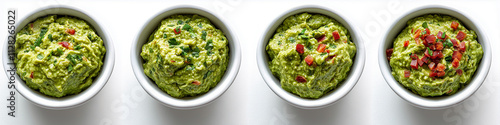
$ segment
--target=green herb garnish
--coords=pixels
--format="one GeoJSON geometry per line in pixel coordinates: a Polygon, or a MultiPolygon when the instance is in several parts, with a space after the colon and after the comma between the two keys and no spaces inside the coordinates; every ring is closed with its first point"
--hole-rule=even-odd
{"type": "Polygon", "coordinates": [[[428,26],[427,22],[425,22],[421,25],[423,26],[421,27],[428,28],[428,26]]]}
{"type": "Polygon", "coordinates": [[[174,38],[172,38],[168,40],[169,44],[172,45],[179,45],[179,41],[178,43],[177,40],[174,38]]]}
{"type": "Polygon", "coordinates": [[[201,36],[203,40],[206,40],[207,32],[206,31],[202,31],[202,35],[201,36]]]}

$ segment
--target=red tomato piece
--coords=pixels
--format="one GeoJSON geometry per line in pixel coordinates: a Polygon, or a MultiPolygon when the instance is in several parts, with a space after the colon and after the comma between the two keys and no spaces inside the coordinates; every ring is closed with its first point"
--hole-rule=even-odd
{"type": "Polygon", "coordinates": [[[460,61],[462,57],[462,54],[458,51],[454,51],[452,57],[452,59],[458,59],[460,61]]]}
{"type": "Polygon", "coordinates": [[[432,62],[428,65],[429,69],[433,70],[435,68],[435,64],[436,63],[432,62]]]}
{"type": "Polygon", "coordinates": [[[439,31],[437,35],[437,38],[441,39],[442,35],[443,32],[439,31]]]}
{"type": "Polygon", "coordinates": [[[411,62],[410,66],[414,69],[418,69],[418,61],[414,59],[411,61],[411,62]]]}
{"type": "Polygon", "coordinates": [[[412,59],[418,59],[418,55],[412,53],[410,56],[412,59]]]}
{"type": "Polygon", "coordinates": [[[303,83],[307,82],[306,78],[302,76],[298,76],[294,79],[298,82],[303,83]]]}
{"type": "Polygon", "coordinates": [[[296,46],[296,50],[299,54],[303,54],[304,52],[304,46],[301,44],[297,44],[296,46]]]}
{"type": "Polygon", "coordinates": [[[436,40],[436,37],[434,35],[430,35],[426,37],[425,36],[425,41],[429,44],[434,44],[436,40]]]}
{"type": "Polygon", "coordinates": [[[173,31],[174,29],[174,34],[176,34],[176,35],[181,33],[181,32],[180,28],[174,28],[173,31]]]}
{"type": "Polygon", "coordinates": [[[326,58],[326,61],[333,59],[336,55],[332,55],[334,56],[330,56],[326,58]]]}
{"type": "Polygon", "coordinates": [[[442,51],[436,51],[438,52],[437,55],[437,59],[440,59],[444,57],[444,53],[443,55],[442,51]]]}
{"type": "Polygon", "coordinates": [[[332,34],[334,38],[334,40],[336,40],[340,39],[340,35],[339,35],[338,31],[334,31],[332,34]]]}
{"type": "Polygon", "coordinates": [[[441,51],[444,47],[442,42],[437,42],[435,45],[435,49],[440,51],[440,49],[441,51]]]}
{"type": "Polygon", "coordinates": [[[463,71],[461,69],[457,69],[456,71],[458,75],[462,75],[463,73],[463,71]]]}
{"type": "Polygon", "coordinates": [[[410,78],[410,73],[412,73],[408,70],[405,70],[404,73],[404,77],[408,78],[409,76],[410,78]]]}
{"type": "Polygon", "coordinates": [[[451,39],[451,43],[452,42],[454,47],[459,47],[459,44],[455,39],[451,39]]]}
{"type": "Polygon", "coordinates": [[[315,39],[319,42],[320,42],[326,39],[325,35],[323,35],[317,38],[315,39]]]}
{"type": "Polygon", "coordinates": [[[452,66],[456,68],[458,68],[459,64],[459,60],[456,58],[455,58],[452,63],[452,66]]]}
{"type": "Polygon", "coordinates": [[[404,47],[407,47],[409,45],[409,41],[405,41],[404,43],[404,47]]]}
{"type": "Polygon", "coordinates": [[[313,57],[309,55],[307,57],[306,55],[305,61],[310,67],[313,63],[313,57]]]}
{"type": "Polygon", "coordinates": [[[72,48],[70,47],[70,43],[66,42],[59,42],[58,44],[68,49],[72,48]]]}
{"type": "Polygon", "coordinates": [[[466,35],[467,34],[461,31],[460,30],[456,37],[457,39],[461,41],[465,39],[466,35]]]}
{"type": "Polygon", "coordinates": [[[444,64],[438,63],[436,69],[438,71],[444,71],[446,68],[444,64]]]}
{"type": "Polygon", "coordinates": [[[415,31],[414,38],[419,38],[420,34],[421,36],[421,31],[422,30],[418,29],[415,31]]]}
{"type": "Polygon", "coordinates": [[[465,52],[466,51],[466,47],[465,42],[461,42],[459,46],[460,53],[461,52],[465,52]]]}
{"type": "MultiPolygon", "coordinates": [[[[417,61],[419,65],[420,66],[421,66],[425,63],[420,59],[417,59],[417,61]]],[[[425,57],[425,56],[424,55],[424,57],[425,57]]]]}
{"type": "Polygon", "coordinates": [[[428,63],[429,59],[427,56],[423,56],[421,60],[422,62],[427,63],[428,63]]]}
{"type": "Polygon", "coordinates": [[[431,57],[431,59],[437,59],[438,57],[438,53],[439,55],[438,51],[434,51],[431,57]]]}
{"type": "Polygon", "coordinates": [[[29,77],[31,78],[34,78],[33,73],[32,71],[29,77]]]}
{"type": "Polygon", "coordinates": [[[319,53],[323,53],[326,47],[326,44],[319,44],[317,50],[319,53]]]}
{"type": "Polygon", "coordinates": [[[458,28],[459,24],[460,23],[458,23],[454,21],[452,22],[450,27],[454,29],[455,30],[458,28]]]}
{"type": "Polygon", "coordinates": [[[441,77],[445,76],[445,72],[443,71],[438,71],[437,73],[437,77],[441,77]]]}
{"type": "Polygon", "coordinates": [[[437,72],[433,71],[432,70],[429,74],[430,77],[434,77],[437,76],[437,72]]]}
{"type": "MultiPolygon", "coordinates": [[[[424,53],[424,56],[429,57],[431,57],[429,53],[429,49],[426,49],[424,53]]],[[[432,51],[431,52],[432,54],[432,51]]]]}
{"type": "Polygon", "coordinates": [[[389,48],[391,49],[387,49],[386,52],[387,59],[390,60],[390,56],[391,57],[393,52],[393,48],[389,48]]]}
{"type": "Polygon", "coordinates": [[[191,83],[195,85],[200,85],[201,83],[202,82],[196,80],[191,83]]]}
{"type": "Polygon", "coordinates": [[[66,32],[72,35],[76,34],[75,33],[75,30],[73,29],[67,29],[66,32]]]}

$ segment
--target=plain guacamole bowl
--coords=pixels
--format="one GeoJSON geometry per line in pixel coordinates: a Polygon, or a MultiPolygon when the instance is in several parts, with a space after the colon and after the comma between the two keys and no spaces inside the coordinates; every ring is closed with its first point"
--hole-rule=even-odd
{"type": "Polygon", "coordinates": [[[394,22],[389,28],[379,47],[378,53],[379,57],[378,59],[381,72],[387,83],[395,93],[408,102],[413,105],[425,109],[441,109],[450,107],[459,104],[476,92],[482,84],[486,77],[489,71],[491,63],[491,50],[489,41],[484,30],[476,20],[453,8],[444,6],[431,5],[417,8],[405,13],[394,22]],[[475,73],[472,77],[470,83],[454,94],[449,96],[431,97],[423,97],[407,89],[397,81],[394,78],[391,73],[391,68],[387,59],[385,51],[393,45],[394,40],[401,31],[407,26],[406,24],[410,19],[427,14],[439,14],[448,15],[456,18],[462,22],[467,29],[475,31],[477,35],[477,41],[482,45],[484,54],[482,59],[475,73]]]}
{"type": "Polygon", "coordinates": [[[219,97],[230,87],[238,73],[241,60],[241,52],[239,43],[236,35],[223,19],[212,12],[202,7],[181,5],[179,6],[175,6],[164,10],[150,18],[138,33],[136,40],[132,45],[131,52],[131,62],[134,73],[137,79],[145,91],[156,100],[169,107],[177,109],[191,109],[200,107],[208,104],[219,97]],[[157,84],[145,75],[143,65],[144,61],[140,55],[143,45],[146,44],[148,39],[151,34],[158,26],[163,19],[176,14],[196,14],[208,18],[214,26],[221,30],[228,40],[229,52],[229,62],[225,73],[218,84],[214,88],[210,89],[207,93],[193,97],[175,98],[169,95],[158,87],[157,84]]]}
{"type": "Polygon", "coordinates": [[[307,109],[316,109],[325,107],[336,102],[348,94],[356,84],[360,77],[362,73],[364,67],[365,59],[365,49],[361,37],[354,26],[343,16],[339,13],[335,11],[319,6],[314,6],[309,5],[305,6],[300,6],[287,11],[282,14],[273,21],[267,28],[261,39],[258,44],[257,49],[257,55],[256,53],[258,67],[262,77],[272,91],[287,102],[297,107],[307,109]],[[269,63],[270,59],[266,51],[266,47],[270,39],[275,33],[276,30],[283,22],[287,17],[301,13],[305,13],[303,12],[322,14],[331,17],[340,23],[349,31],[352,40],[355,44],[357,49],[351,69],[348,75],[345,80],[339,83],[339,86],[321,97],[317,99],[310,99],[302,98],[297,95],[284,90],[281,86],[280,80],[272,74],[269,67],[269,63]]]}
{"type": "MultiPolygon", "coordinates": [[[[15,86],[17,91],[28,100],[33,103],[41,107],[49,109],[66,109],[76,107],[82,105],[93,97],[104,87],[108,80],[112,72],[114,65],[114,51],[113,44],[111,40],[103,27],[101,27],[105,25],[101,24],[98,19],[94,18],[90,15],[74,7],[66,6],[48,6],[37,10],[25,16],[19,16],[23,18],[16,25],[16,33],[20,31],[24,26],[38,18],[48,15],[65,15],[77,17],[86,21],[89,25],[93,27],[96,33],[102,38],[106,51],[101,69],[99,75],[94,78],[91,86],[81,92],[77,94],[65,96],[60,98],[50,97],[28,87],[22,79],[16,74],[14,75],[7,72],[7,78],[12,79],[16,82],[15,86]],[[15,77],[11,77],[12,75],[15,77]]],[[[3,55],[4,69],[9,69],[15,66],[14,61],[9,58],[8,51],[9,47],[14,45],[6,43],[4,47],[2,55],[3,55]]]]}

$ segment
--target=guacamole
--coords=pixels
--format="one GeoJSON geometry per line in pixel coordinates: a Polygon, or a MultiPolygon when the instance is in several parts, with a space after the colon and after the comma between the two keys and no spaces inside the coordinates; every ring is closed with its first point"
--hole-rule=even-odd
{"type": "Polygon", "coordinates": [[[351,40],[348,30],[334,19],[325,15],[317,14],[301,13],[286,18],[282,24],[278,27],[274,36],[270,39],[266,49],[268,55],[270,59],[269,63],[269,67],[272,72],[280,81],[282,88],[287,91],[298,95],[303,98],[319,98],[328,92],[336,88],[346,77],[351,68],[356,51],[356,46],[351,40]]]}
{"type": "Polygon", "coordinates": [[[39,18],[23,27],[17,34],[16,38],[15,49],[16,57],[14,61],[16,65],[17,72],[21,79],[25,81],[26,85],[35,90],[39,91],[47,96],[58,97],[79,93],[89,87],[93,83],[93,78],[97,76],[103,64],[103,60],[106,50],[103,45],[103,41],[85,21],[76,17],[56,15],[51,15],[39,18]]]}
{"type": "Polygon", "coordinates": [[[387,55],[392,69],[392,74],[397,81],[408,89],[417,94],[424,97],[428,97],[450,95],[454,94],[469,83],[480,62],[483,55],[483,51],[481,46],[476,39],[477,37],[474,31],[466,29],[460,21],[453,17],[445,15],[431,14],[414,18],[407,22],[407,27],[403,29],[393,43],[393,48],[386,50],[387,55]]]}
{"type": "Polygon", "coordinates": [[[144,73],[158,85],[158,87],[174,98],[180,98],[188,96],[194,96],[206,93],[212,88],[216,86],[224,74],[228,65],[229,50],[228,45],[228,41],[222,32],[213,25],[207,18],[197,15],[172,15],[163,20],[156,30],[151,34],[147,43],[143,45],[141,55],[144,61],[143,65],[144,73]]]}

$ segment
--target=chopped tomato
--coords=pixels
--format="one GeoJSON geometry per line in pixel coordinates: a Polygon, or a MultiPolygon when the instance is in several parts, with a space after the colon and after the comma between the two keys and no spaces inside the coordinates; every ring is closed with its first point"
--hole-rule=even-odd
{"type": "Polygon", "coordinates": [[[415,39],[416,44],[420,45],[421,41],[421,40],[417,38],[418,39],[415,39]]]}
{"type": "Polygon", "coordinates": [[[452,63],[452,66],[456,68],[458,68],[459,64],[459,60],[456,58],[455,58],[452,63]]]}
{"type": "Polygon", "coordinates": [[[326,39],[325,35],[323,35],[317,38],[315,39],[319,42],[320,42],[326,39]]]}
{"type": "Polygon", "coordinates": [[[421,60],[422,62],[427,63],[428,63],[429,60],[427,56],[423,56],[421,60]]]}
{"type": "Polygon", "coordinates": [[[437,42],[435,45],[436,50],[442,50],[444,47],[442,42],[437,42]]]}
{"type": "Polygon", "coordinates": [[[437,35],[437,38],[441,39],[442,35],[443,32],[441,31],[439,31],[437,35]]]}
{"type": "Polygon", "coordinates": [[[431,57],[431,59],[437,59],[438,57],[438,53],[439,55],[438,51],[434,51],[431,57]]]}
{"type": "Polygon", "coordinates": [[[336,55],[332,55],[334,56],[330,56],[326,58],[326,61],[333,59],[336,55]]]}
{"type": "Polygon", "coordinates": [[[452,22],[450,27],[454,29],[455,30],[458,28],[459,24],[460,23],[458,23],[454,21],[452,22]]]}
{"type": "Polygon", "coordinates": [[[445,71],[438,71],[437,74],[438,77],[442,77],[445,76],[445,71]]]}
{"type": "Polygon", "coordinates": [[[462,57],[462,54],[458,51],[454,51],[452,57],[452,59],[458,59],[460,61],[462,57]]]}
{"type": "MultiPolygon", "coordinates": [[[[430,49],[426,49],[424,53],[425,56],[427,57],[431,57],[429,53],[429,50],[430,49]]],[[[430,52],[431,54],[432,52],[433,51],[430,52]]]]}
{"type": "Polygon", "coordinates": [[[444,71],[446,68],[444,64],[438,63],[437,66],[436,70],[439,71],[444,71]]]}
{"type": "Polygon", "coordinates": [[[327,53],[330,53],[330,50],[326,50],[327,53]]]}
{"type": "Polygon", "coordinates": [[[319,44],[317,50],[319,53],[323,53],[326,47],[326,44],[319,44]]]}
{"type": "Polygon", "coordinates": [[[173,31],[174,29],[174,34],[176,34],[176,35],[181,33],[181,32],[180,28],[174,28],[173,31]]]}
{"type": "Polygon", "coordinates": [[[201,83],[202,82],[196,80],[191,83],[195,85],[200,85],[201,83]]]}
{"type": "Polygon", "coordinates": [[[33,73],[32,71],[29,77],[31,78],[34,78],[33,73]]]}
{"type": "Polygon", "coordinates": [[[429,74],[430,77],[434,77],[437,76],[437,72],[433,71],[432,70],[429,74]]]}
{"type": "Polygon", "coordinates": [[[436,50],[436,49],[435,45],[429,45],[428,47],[432,50],[436,50]]]}
{"type": "Polygon", "coordinates": [[[417,55],[413,53],[409,56],[413,59],[418,59],[418,55],[417,55]]]}
{"type": "Polygon", "coordinates": [[[451,43],[452,42],[454,47],[459,47],[459,44],[455,39],[451,39],[451,43]]]}
{"type": "Polygon", "coordinates": [[[414,38],[419,38],[420,34],[421,36],[421,31],[422,30],[418,29],[415,31],[414,38]]]}
{"type": "Polygon", "coordinates": [[[340,35],[339,35],[338,31],[334,31],[332,34],[334,38],[334,40],[336,40],[340,39],[340,35]]]}
{"type": "Polygon", "coordinates": [[[411,33],[413,34],[414,30],[412,27],[411,33]]]}
{"type": "Polygon", "coordinates": [[[67,29],[66,32],[72,35],[76,34],[75,33],[75,30],[73,29],[67,29]]]}
{"type": "Polygon", "coordinates": [[[72,46],[71,48],[70,43],[66,42],[59,42],[58,44],[68,49],[72,49],[72,46]]]}
{"type": "MultiPolygon", "coordinates": [[[[417,61],[419,65],[420,66],[421,66],[425,63],[420,59],[417,59],[417,61]]],[[[424,55],[424,57],[425,57],[425,56],[424,55]]]]}
{"type": "Polygon", "coordinates": [[[418,61],[414,59],[411,61],[411,62],[410,66],[414,69],[418,69],[418,61]]]}
{"type": "Polygon", "coordinates": [[[466,47],[465,42],[461,42],[459,46],[460,53],[461,52],[465,52],[466,51],[466,47]]]}
{"type": "Polygon", "coordinates": [[[313,63],[313,57],[309,55],[307,57],[306,55],[305,61],[310,67],[313,63]]]}
{"type": "Polygon", "coordinates": [[[409,76],[410,78],[410,73],[412,73],[408,70],[405,70],[404,73],[404,77],[408,78],[409,76]]]}
{"type": "Polygon", "coordinates": [[[432,62],[428,65],[429,69],[433,70],[435,68],[435,64],[436,63],[432,62]]]}
{"type": "Polygon", "coordinates": [[[424,33],[421,37],[421,39],[425,39],[426,37],[430,35],[430,31],[427,27],[425,30],[425,35],[424,33]]]}
{"type": "Polygon", "coordinates": [[[390,60],[390,56],[391,57],[393,52],[393,48],[389,48],[391,49],[387,49],[386,52],[387,59],[390,60]]]}
{"type": "Polygon", "coordinates": [[[304,52],[304,46],[301,44],[297,44],[296,46],[296,50],[299,54],[303,54],[304,52]]]}
{"type": "Polygon", "coordinates": [[[307,82],[306,78],[302,76],[298,76],[294,79],[298,82],[303,83],[307,82]]]}
{"type": "Polygon", "coordinates": [[[462,75],[463,73],[463,71],[461,69],[457,69],[456,71],[458,75],[462,75]]]}
{"type": "Polygon", "coordinates": [[[464,32],[460,31],[459,32],[456,37],[457,39],[461,41],[465,39],[466,35],[464,32]]]}
{"type": "Polygon", "coordinates": [[[444,57],[444,53],[443,55],[442,51],[437,51],[438,53],[437,54],[437,58],[440,59],[444,57]]]}
{"type": "Polygon", "coordinates": [[[405,41],[404,43],[404,47],[407,47],[409,45],[409,41],[405,41]]]}
{"type": "Polygon", "coordinates": [[[426,37],[425,36],[425,41],[429,44],[434,44],[436,40],[436,37],[434,35],[430,35],[426,37]]]}

